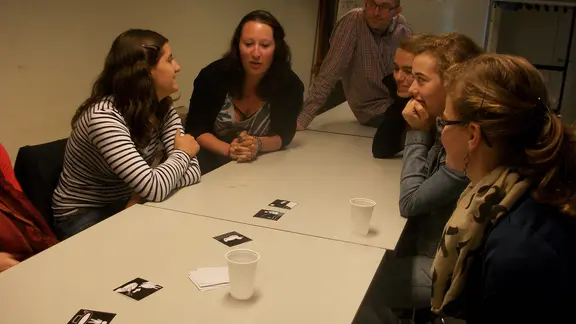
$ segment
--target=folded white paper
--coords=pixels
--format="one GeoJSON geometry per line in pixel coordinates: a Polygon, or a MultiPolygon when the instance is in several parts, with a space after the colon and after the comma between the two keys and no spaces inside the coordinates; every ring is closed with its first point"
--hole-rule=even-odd
{"type": "Polygon", "coordinates": [[[228,268],[226,267],[207,267],[205,268],[199,268],[195,270],[189,272],[188,277],[196,286],[200,291],[204,291],[216,289],[225,286],[229,285],[228,268]]]}

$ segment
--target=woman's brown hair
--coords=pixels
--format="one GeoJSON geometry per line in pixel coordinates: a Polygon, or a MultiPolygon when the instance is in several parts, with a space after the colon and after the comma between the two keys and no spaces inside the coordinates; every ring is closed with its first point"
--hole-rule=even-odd
{"type": "Polygon", "coordinates": [[[564,125],[558,116],[550,109],[547,88],[542,76],[536,68],[525,59],[520,57],[500,54],[484,54],[449,70],[449,86],[453,101],[453,107],[463,121],[472,121],[479,124],[485,136],[499,153],[501,165],[515,168],[521,175],[530,179],[535,183],[534,197],[537,201],[558,206],[562,211],[576,216],[576,133],[573,126],[564,125]]]}
{"type": "Polygon", "coordinates": [[[140,148],[147,146],[153,133],[159,129],[172,103],[171,97],[167,97],[159,101],[157,96],[156,89],[150,70],[156,65],[163,54],[163,47],[169,40],[157,32],[149,30],[131,29],[119,35],[114,41],[106,58],[103,70],[93,85],[91,94],[77,110],[72,120],[72,127],[74,128],[79,118],[88,110],[96,104],[108,97],[112,98],[115,107],[123,117],[127,125],[135,145],[140,148]]]}
{"type": "Polygon", "coordinates": [[[435,58],[437,62],[437,70],[442,80],[446,79],[445,72],[451,67],[456,64],[466,61],[483,53],[484,51],[481,47],[476,44],[472,39],[465,35],[453,32],[436,35],[423,35],[414,53],[415,55],[428,54],[435,58]]]}
{"type": "Polygon", "coordinates": [[[228,78],[231,82],[232,87],[230,90],[231,95],[237,98],[242,98],[244,86],[245,72],[241,61],[239,48],[243,29],[245,24],[251,21],[259,22],[267,25],[272,29],[275,46],[272,64],[258,84],[256,91],[259,96],[263,99],[269,99],[277,92],[282,90],[278,87],[291,73],[291,52],[290,48],[285,40],[285,33],[284,29],[280,23],[270,12],[263,10],[255,10],[244,16],[236,28],[231,41],[229,50],[224,56],[231,68],[229,72],[228,78]]]}
{"type": "Polygon", "coordinates": [[[428,42],[438,36],[431,34],[415,34],[410,36],[401,38],[398,43],[398,48],[415,55],[419,52],[419,48],[424,47],[422,46],[428,42]]]}

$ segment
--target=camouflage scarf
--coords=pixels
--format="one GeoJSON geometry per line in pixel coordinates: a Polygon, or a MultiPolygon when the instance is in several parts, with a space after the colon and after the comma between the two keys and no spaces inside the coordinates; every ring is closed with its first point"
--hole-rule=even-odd
{"type": "Polygon", "coordinates": [[[455,210],[446,225],[432,267],[432,310],[437,313],[442,313],[444,307],[456,298],[463,289],[467,274],[467,269],[470,265],[474,256],[480,251],[483,240],[484,232],[489,221],[495,222],[499,218],[506,214],[519,198],[523,196],[530,186],[529,182],[507,168],[500,167],[494,170],[475,185],[467,187],[460,197],[455,210]]]}

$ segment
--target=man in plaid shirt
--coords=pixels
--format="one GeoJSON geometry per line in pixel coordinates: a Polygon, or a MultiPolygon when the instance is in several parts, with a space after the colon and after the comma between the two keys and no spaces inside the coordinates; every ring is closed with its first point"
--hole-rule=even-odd
{"type": "Polygon", "coordinates": [[[361,124],[377,127],[381,122],[383,114],[393,101],[382,81],[385,76],[393,72],[393,59],[399,39],[410,36],[412,32],[406,20],[401,14],[400,0],[365,0],[365,7],[354,9],[344,15],[337,23],[330,39],[330,49],[310,90],[309,96],[304,104],[304,108],[298,119],[298,129],[303,130],[312,122],[317,112],[325,102],[337,81],[342,80],[345,95],[353,113],[361,124]]]}

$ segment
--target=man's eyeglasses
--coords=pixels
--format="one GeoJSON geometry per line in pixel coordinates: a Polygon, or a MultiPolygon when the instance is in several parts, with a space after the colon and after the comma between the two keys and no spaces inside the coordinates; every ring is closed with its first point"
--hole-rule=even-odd
{"type": "MultiPolygon", "coordinates": [[[[469,124],[469,122],[462,120],[446,120],[438,118],[436,120],[437,129],[441,133],[445,126],[456,125],[464,126],[469,124]]],[[[492,145],[487,136],[481,125],[480,127],[481,135],[484,139],[488,147],[492,148],[492,145]]]]}
{"type": "Polygon", "coordinates": [[[367,6],[370,10],[374,10],[378,9],[379,11],[381,10],[387,12],[389,12],[399,7],[398,5],[394,6],[394,5],[388,3],[376,4],[374,0],[367,0],[366,2],[367,6]]]}

